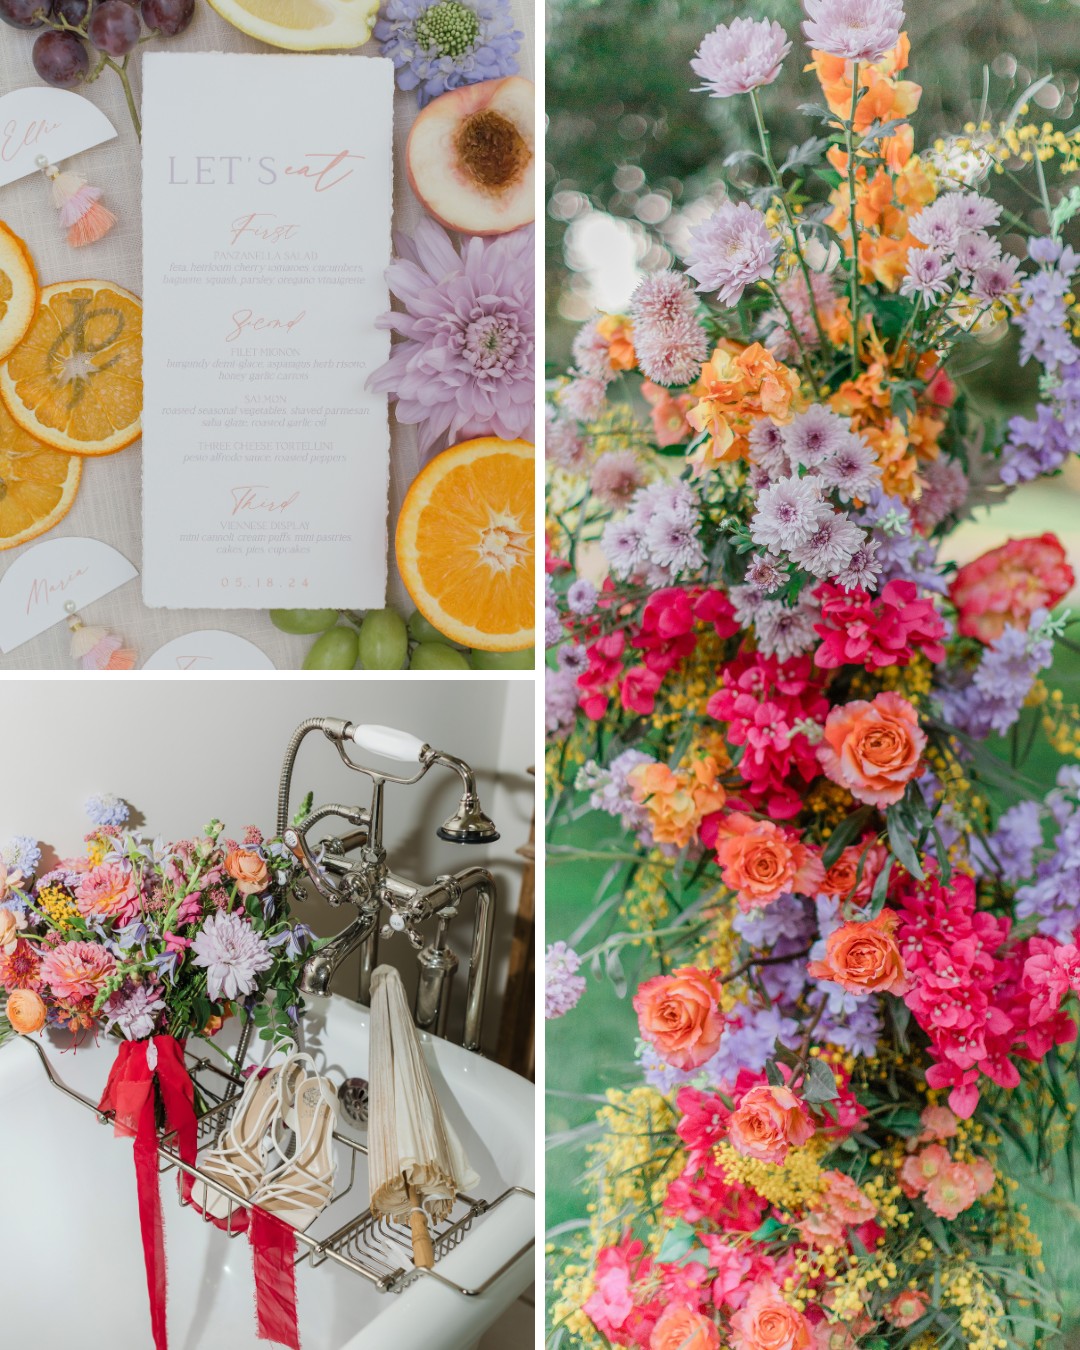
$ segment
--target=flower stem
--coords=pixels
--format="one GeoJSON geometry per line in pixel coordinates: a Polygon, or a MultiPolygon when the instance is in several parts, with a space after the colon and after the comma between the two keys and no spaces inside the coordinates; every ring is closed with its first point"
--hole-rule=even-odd
{"type": "Polygon", "coordinates": [[[859,360],[858,339],[858,265],[856,199],[856,171],[854,147],[854,128],[859,92],[859,61],[854,61],[852,76],[852,96],[850,118],[845,130],[849,199],[849,214],[851,241],[851,264],[849,286],[852,331],[851,340],[851,373],[853,379],[857,377],[859,360]]]}

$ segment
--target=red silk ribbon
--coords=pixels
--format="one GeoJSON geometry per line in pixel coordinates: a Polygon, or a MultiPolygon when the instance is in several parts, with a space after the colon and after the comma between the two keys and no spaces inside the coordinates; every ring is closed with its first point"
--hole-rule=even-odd
{"type": "MultiPolygon", "coordinates": [[[[194,1088],[184,1060],[184,1043],[168,1035],[158,1035],[144,1041],[122,1041],[98,1108],[114,1114],[115,1134],[134,1138],[134,1153],[140,1222],[155,1350],[167,1350],[166,1293],[166,1271],[163,1222],[158,1169],[158,1140],[155,1116],[155,1081],[162,1099],[167,1127],[175,1131],[179,1155],[186,1164],[194,1165],[197,1155],[197,1125],[194,1110],[194,1088]]],[[[180,1188],[184,1200],[189,1199],[193,1180],[181,1171],[180,1188]]]]}
{"type": "Polygon", "coordinates": [[[294,1229],[277,1217],[257,1205],[250,1207],[249,1239],[252,1246],[256,1296],[257,1330],[259,1338],[277,1343],[291,1350],[300,1350],[295,1274],[296,1242],[294,1229]]]}

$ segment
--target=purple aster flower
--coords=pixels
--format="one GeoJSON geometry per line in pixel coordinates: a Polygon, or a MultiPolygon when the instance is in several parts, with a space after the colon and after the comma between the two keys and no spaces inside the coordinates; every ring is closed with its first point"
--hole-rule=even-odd
{"type": "Polygon", "coordinates": [[[697,378],[709,352],[708,340],[698,317],[696,304],[687,279],[683,274],[671,270],[647,275],[638,285],[631,299],[630,312],[633,323],[633,343],[638,366],[648,379],[665,386],[689,384],[697,378]]]}
{"type": "Polygon", "coordinates": [[[600,455],[592,470],[590,483],[593,494],[605,504],[614,508],[624,508],[644,482],[644,468],[635,452],[628,449],[607,451],[600,455]]]}
{"type": "Polygon", "coordinates": [[[717,211],[690,231],[691,246],[688,255],[688,271],[698,283],[698,291],[715,292],[721,304],[731,306],[737,304],[747,286],[770,277],[778,245],[770,233],[763,213],[744,203],[737,204],[729,201],[722,204],[717,211]]]}
{"type": "Polygon", "coordinates": [[[416,89],[420,107],[447,90],[516,73],[519,68],[515,57],[524,35],[514,27],[507,0],[385,0],[372,34],[380,44],[382,55],[393,61],[398,87],[404,90],[416,89]]]}
{"type": "Polygon", "coordinates": [[[876,63],[898,43],[905,18],[903,6],[896,0],[803,0],[808,19],[802,25],[809,47],[847,60],[876,63]]]}
{"type": "Polygon", "coordinates": [[[145,1039],[153,1034],[156,1029],[158,1014],[166,1008],[162,986],[141,984],[129,980],[105,1001],[102,1009],[106,1017],[106,1031],[117,1026],[127,1040],[145,1039]]]}
{"type": "Polygon", "coordinates": [[[813,532],[805,541],[792,549],[790,555],[793,561],[816,577],[828,580],[847,568],[853,555],[866,539],[863,531],[844,513],[825,508],[820,515],[813,532]]]}
{"type": "Polygon", "coordinates": [[[792,47],[781,25],[766,19],[735,18],[730,25],[720,25],[705,37],[690,64],[692,69],[704,82],[698,92],[709,92],[713,97],[722,98],[744,93],[774,82],[779,74],[782,62],[792,47]]]}
{"type": "Polygon", "coordinates": [[[554,738],[562,738],[572,730],[576,718],[580,691],[577,681],[579,672],[566,667],[555,670],[546,670],[544,683],[545,701],[545,725],[547,736],[554,738]]]}
{"type": "Polygon", "coordinates": [[[906,296],[916,296],[929,304],[950,290],[954,265],[932,246],[920,249],[911,249],[908,254],[906,273],[900,285],[900,293],[906,296]]]}
{"type": "Polygon", "coordinates": [[[386,272],[388,286],[405,308],[382,315],[377,324],[400,334],[387,363],[372,375],[369,386],[396,399],[398,422],[416,424],[422,454],[445,442],[481,435],[532,440],[535,366],[533,305],[534,251],[532,227],[491,239],[475,237],[464,242],[460,254],[443,228],[426,218],[417,225],[414,237],[397,236],[398,258],[386,272]]]}
{"type": "Polygon", "coordinates": [[[582,616],[590,614],[595,608],[597,597],[596,587],[586,578],[578,578],[569,587],[567,593],[567,605],[572,613],[582,616]]]}
{"type": "Polygon", "coordinates": [[[849,422],[822,404],[813,404],[803,412],[796,414],[780,433],[791,468],[807,467],[813,469],[842,448],[850,436],[849,422]]]}
{"type": "Polygon", "coordinates": [[[586,979],[578,974],[582,959],[563,941],[548,945],[545,957],[545,1018],[549,1020],[565,1015],[576,1006],[586,989],[586,979]]]}
{"type": "Polygon", "coordinates": [[[205,923],[194,939],[191,948],[193,964],[207,969],[208,993],[213,1002],[223,997],[230,1000],[252,993],[256,989],[259,974],[269,969],[273,961],[268,945],[241,913],[217,911],[205,923]]]}
{"type": "Polygon", "coordinates": [[[84,804],[84,810],[94,825],[119,827],[125,825],[130,816],[130,808],[124,800],[112,794],[92,794],[84,804]]]}
{"type": "Polygon", "coordinates": [[[818,526],[822,509],[821,479],[813,474],[801,478],[792,476],[780,480],[763,491],[757,499],[756,510],[750,526],[752,538],[756,544],[775,554],[788,551],[809,539],[818,526]]]}

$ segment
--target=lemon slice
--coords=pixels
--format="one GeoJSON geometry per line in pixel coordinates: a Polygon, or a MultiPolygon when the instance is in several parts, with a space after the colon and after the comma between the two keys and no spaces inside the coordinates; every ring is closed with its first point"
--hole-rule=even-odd
{"type": "Polygon", "coordinates": [[[356,48],[369,39],[380,0],[210,0],[211,5],[221,17],[245,34],[273,46],[295,51],[356,48]]]}

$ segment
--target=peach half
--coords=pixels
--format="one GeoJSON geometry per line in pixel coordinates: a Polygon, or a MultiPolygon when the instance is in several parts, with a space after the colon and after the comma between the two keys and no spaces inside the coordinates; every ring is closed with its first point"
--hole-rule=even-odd
{"type": "Polygon", "coordinates": [[[518,75],[453,89],[435,99],[420,112],[411,129],[406,150],[406,168],[414,192],[430,214],[447,227],[471,235],[497,235],[517,229],[535,219],[534,178],[534,83],[518,75]]]}

